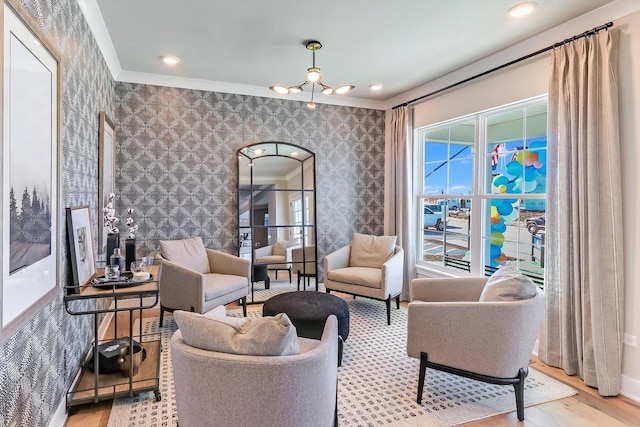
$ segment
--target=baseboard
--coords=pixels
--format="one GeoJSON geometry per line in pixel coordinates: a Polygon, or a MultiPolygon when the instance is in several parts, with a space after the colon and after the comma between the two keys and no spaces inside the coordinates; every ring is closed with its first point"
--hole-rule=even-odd
{"type": "Polygon", "coordinates": [[[49,422],[48,427],[64,427],[66,423],[67,419],[66,404],[66,399],[63,398],[53,414],[49,422]]]}
{"type": "Polygon", "coordinates": [[[640,380],[631,377],[626,375],[621,375],[621,394],[626,397],[637,402],[640,402],[640,380]]]}

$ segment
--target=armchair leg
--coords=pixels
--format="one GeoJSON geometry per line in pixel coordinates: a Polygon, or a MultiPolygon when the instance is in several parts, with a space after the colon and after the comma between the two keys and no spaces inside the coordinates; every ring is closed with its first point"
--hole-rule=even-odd
{"type": "Polygon", "coordinates": [[[391,317],[390,313],[391,307],[391,296],[389,296],[385,301],[387,313],[387,324],[390,325],[391,323],[391,317]]]}
{"type": "Polygon", "coordinates": [[[396,299],[396,308],[399,309],[400,309],[400,295],[396,296],[395,301],[396,299]]]}
{"type": "Polygon", "coordinates": [[[247,317],[247,305],[246,300],[247,302],[247,298],[245,295],[242,299],[241,297],[241,301],[243,312],[243,317],[247,317]]]}
{"type": "Polygon", "coordinates": [[[419,377],[417,395],[417,404],[421,404],[422,400],[424,384],[425,380],[426,368],[426,363],[428,358],[428,354],[424,352],[421,352],[420,359],[419,377]]]}
{"type": "Polygon", "coordinates": [[[160,312],[159,325],[161,329],[163,326],[164,311],[166,310],[164,308],[161,304],[160,307],[160,312]]]}
{"type": "Polygon", "coordinates": [[[527,371],[523,368],[519,368],[518,377],[519,381],[513,384],[515,391],[516,402],[517,416],[519,421],[524,421],[524,382],[527,375],[527,371]]]}
{"type": "MultiPolygon", "coordinates": [[[[300,272],[298,272],[297,277],[297,291],[300,291],[300,272]]],[[[304,281],[303,283],[303,291],[304,289],[304,281]]]]}

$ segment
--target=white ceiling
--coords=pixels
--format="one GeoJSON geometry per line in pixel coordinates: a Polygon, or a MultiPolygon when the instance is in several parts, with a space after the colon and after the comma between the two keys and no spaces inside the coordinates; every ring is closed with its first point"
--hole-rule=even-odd
{"type": "MultiPolygon", "coordinates": [[[[78,0],[89,22],[116,80],[167,85],[264,96],[281,97],[266,89],[273,84],[293,85],[302,83],[307,68],[311,66],[312,55],[304,46],[305,40],[318,39],[324,47],[316,53],[316,65],[322,69],[324,83],[333,86],[352,83],[357,87],[347,95],[324,97],[329,103],[377,108],[389,108],[386,101],[437,78],[611,2],[613,0],[537,0],[538,7],[531,16],[518,19],[508,16],[506,12],[517,0],[183,0],[78,0]],[[158,58],[163,55],[176,55],[182,59],[178,66],[168,67],[158,58]],[[374,83],[383,83],[383,90],[375,93],[367,87],[374,83]]],[[[292,98],[308,100],[307,93],[292,98]]]]}

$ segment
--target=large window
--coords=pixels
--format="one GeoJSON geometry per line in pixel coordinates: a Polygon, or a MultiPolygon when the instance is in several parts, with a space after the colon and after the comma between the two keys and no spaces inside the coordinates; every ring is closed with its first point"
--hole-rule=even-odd
{"type": "Polygon", "coordinates": [[[416,154],[420,160],[418,189],[421,243],[418,249],[419,264],[430,269],[451,273],[462,272],[490,275],[496,268],[508,262],[514,264],[541,285],[544,277],[546,184],[547,122],[547,103],[546,96],[415,130],[416,154]]]}

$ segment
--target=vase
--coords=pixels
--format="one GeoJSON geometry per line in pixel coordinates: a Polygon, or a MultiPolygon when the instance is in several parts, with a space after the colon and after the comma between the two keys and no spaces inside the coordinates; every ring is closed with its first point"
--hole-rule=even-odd
{"type": "Polygon", "coordinates": [[[125,270],[129,271],[132,263],[136,261],[136,238],[127,238],[125,241],[125,270]]]}
{"type": "Polygon", "coordinates": [[[109,263],[110,258],[113,253],[115,248],[119,248],[120,247],[120,243],[119,234],[115,233],[111,233],[107,234],[107,242],[106,255],[105,260],[109,263]]]}

